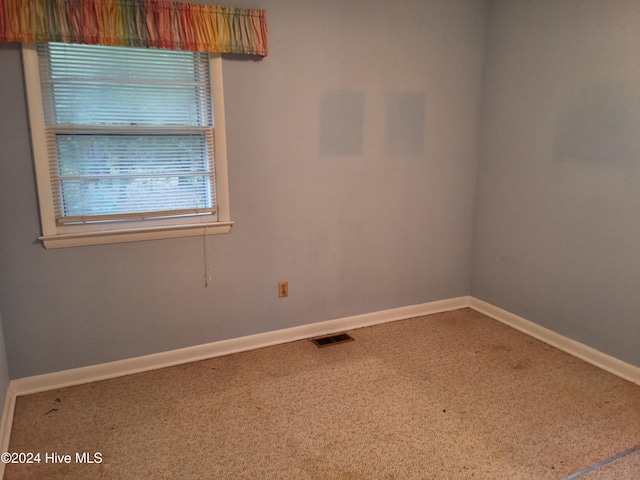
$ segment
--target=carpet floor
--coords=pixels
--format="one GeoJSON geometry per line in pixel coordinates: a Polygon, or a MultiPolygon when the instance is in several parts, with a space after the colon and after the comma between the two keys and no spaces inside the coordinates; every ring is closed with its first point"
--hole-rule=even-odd
{"type": "MultiPolygon", "coordinates": [[[[109,380],[25,396],[17,398],[9,451],[40,453],[40,463],[6,465],[5,479],[528,479],[562,479],[640,445],[640,387],[601,370],[471,310],[466,309],[353,330],[355,341],[318,349],[311,341],[295,342],[109,380]],[[66,455],[70,455],[70,463],[58,463],[66,455]]],[[[640,478],[640,449],[581,475],[584,480],[640,478]]]]}

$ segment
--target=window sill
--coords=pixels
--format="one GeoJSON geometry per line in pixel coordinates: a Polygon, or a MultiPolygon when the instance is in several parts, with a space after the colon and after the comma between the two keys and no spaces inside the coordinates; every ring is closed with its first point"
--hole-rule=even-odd
{"type": "Polygon", "coordinates": [[[47,249],[53,249],[71,247],[109,244],[150,240],[186,237],[199,236],[229,233],[234,222],[219,222],[208,224],[190,224],[171,226],[151,227],[134,229],[110,230],[93,232],[75,233],[41,236],[39,238],[47,249]]]}

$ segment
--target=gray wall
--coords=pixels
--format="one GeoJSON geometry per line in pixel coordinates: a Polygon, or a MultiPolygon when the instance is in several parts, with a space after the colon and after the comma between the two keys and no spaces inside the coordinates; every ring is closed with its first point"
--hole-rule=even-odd
{"type": "Polygon", "coordinates": [[[588,0],[568,0],[504,1],[491,1],[483,115],[471,294],[635,365],[640,365],[640,146],[640,2],[588,0]]]}
{"type": "Polygon", "coordinates": [[[380,0],[262,0],[250,5],[242,1],[224,3],[268,9],[270,56],[261,61],[225,58],[224,63],[232,218],[237,222],[231,233],[207,238],[213,283],[205,289],[203,238],[167,240],[46,251],[36,240],[40,232],[19,49],[16,45],[0,45],[0,295],[11,377],[16,378],[99,363],[341,317],[469,294],[473,205],[484,38],[484,4],[475,0],[407,0],[390,3],[380,0]],[[290,281],[290,298],[277,299],[277,281],[283,279],[290,281]]]}
{"type": "Polygon", "coordinates": [[[1,419],[4,407],[10,380],[9,373],[5,342],[4,337],[2,325],[2,320],[0,317],[0,417],[1,419]]]}

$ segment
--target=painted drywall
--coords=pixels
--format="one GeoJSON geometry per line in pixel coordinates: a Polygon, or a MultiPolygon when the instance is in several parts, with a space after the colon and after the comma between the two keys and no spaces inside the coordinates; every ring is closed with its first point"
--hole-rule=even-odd
{"type": "Polygon", "coordinates": [[[16,378],[116,360],[326,320],[465,295],[469,292],[472,224],[484,37],[484,4],[475,0],[401,0],[391,5],[381,0],[260,0],[251,4],[233,0],[226,4],[268,9],[270,53],[264,60],[229,58],[223,60],[228,141],[231,215],[236,224],[229,235],[52,250],[45,250],[36,239],[40,233],[19,49],[17,45],[0,45],[0,286],[0,295],[11,377],[16,378]],[[277,281],[289,280],[289,298],[277,298],[277,281]],[[204,287],[206,241],[213,282],[204,287]],[[334,103],[344,95],[351,100],[346,106],[334,103]],[[419,105],[406,105],[402,98],[419,99],[419,105]],[[333,120],[339,122],[340,130],[326,124],[333,120]],[[338,115],[342,107],[350,121],[338,115]]]}
{"type": "Polygon", "coordinates": [[[632,364],[640,365],[640,194],[640,29],[640,3],[621,0],[537,0],[533,2],[507,0],[490,2],[482,123],[481,157],[479,165],[472,281],[472,295],[632,364]]]}
{"type": "Polygon", "coordinates": [[[0,412],[4,411],[5,404],[7,397],[7,393],[9,386],[10,380],[9,373],[8,362],[4,337],[1,316],[0,318],[0,412]]]}

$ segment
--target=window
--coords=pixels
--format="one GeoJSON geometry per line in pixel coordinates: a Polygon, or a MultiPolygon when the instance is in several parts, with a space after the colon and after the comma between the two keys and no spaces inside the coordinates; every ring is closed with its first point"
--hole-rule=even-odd
{"type": "Polygon", "coordinates": [[[49,248],[200,235],[229,232],[231,225],[228,203],[221,60],[219,55],[195,52],[106,46],[49,43],[23,47],[31,127],[44,245],[49,248]]]}

